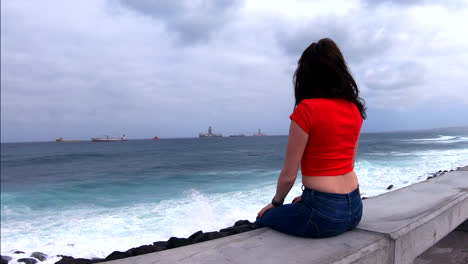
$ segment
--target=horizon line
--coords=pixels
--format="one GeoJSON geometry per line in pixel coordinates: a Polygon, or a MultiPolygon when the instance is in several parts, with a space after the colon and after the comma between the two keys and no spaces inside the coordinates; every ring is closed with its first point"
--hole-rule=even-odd
{"type": "MultiPolygon", "coordinates": [[[[459,126],[439,127],[431,128],[409,129],[397,130],[377,131],[365,132],[361,132],[361,134],[369,134],[386,133],[390,133],[413,132],[428,131],[432,130],[449,129],[468,129],[468,125],[463,125],[465,126],[459,126]]],[[[46,141],[12,141],[4,142],[0,140],[0,144],[19,143],[44,143],[55,142],[55,138],[54,140],[46,141]]],[[[159,137],[159,140],[164,139],[191,139],[200,138],[196,136],[192,137],[159,137]]],[[[131,138],[126,140],[129,140],[127,141],[140,140],[151,140],[154,138],[131,138]]],[[[80,142],[91,142],[91,140],[85,139],[73,139],[76,140],[80,140],[80,142]]],[[[264,135],[267,136],[289,136],[286,134],[284,135],[264,135]]],[[[243,137],[255,137],[257,136],[250,135],[246,135],[243,137]]],[[[232,138],[229,136],[223,136],[220,138],[232,138]]]]}

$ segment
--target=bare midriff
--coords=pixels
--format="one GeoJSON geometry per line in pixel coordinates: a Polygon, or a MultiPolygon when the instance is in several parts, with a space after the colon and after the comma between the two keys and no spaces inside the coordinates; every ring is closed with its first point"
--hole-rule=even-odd
{"type": "Polygon", "coordinates": [[[322,192],[343,194],[347,194],[355,190],[358,186],[358,179],[356,174],[353,169],[353,171],[342,175],[334,176],[307,176],[303,175],[302,180],[303,185],[308,188],[314,190],[322,192]]]}

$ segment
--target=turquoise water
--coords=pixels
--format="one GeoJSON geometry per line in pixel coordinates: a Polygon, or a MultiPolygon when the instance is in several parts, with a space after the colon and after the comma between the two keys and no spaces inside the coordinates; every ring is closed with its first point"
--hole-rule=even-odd
{"type": "MultiPolygon", "coordinates": [[[[115,250],[122,250],[175,236],[188,236],[198,230],[211,231],[232,225],[236,220],[243,219],[254,220],[256,214],[274,195],[277,178],[282,165],[287,141],[287,136],[271,136],[267,137],[164,139],[159,141],[143,140],[130,140],[126,142],[102,143],[83,142],[75,143],[7,143],[1,145],[1,253],[7,255],[16,250],[29,252],[40,251],[50,255],[61,254],[77,257],[103,257],[115,250]]],[[[442,129],[427,131],[362,134],[356,167],[363,195],[370,196],[385,192],[388,185],[393,184],[395,189],[426,179],[429,174],[441,170],[448,170],[468,164],[468,129],[442,129]]],[[[299,178],[287,199],[291,199],[301,191],[299,178]]]]}

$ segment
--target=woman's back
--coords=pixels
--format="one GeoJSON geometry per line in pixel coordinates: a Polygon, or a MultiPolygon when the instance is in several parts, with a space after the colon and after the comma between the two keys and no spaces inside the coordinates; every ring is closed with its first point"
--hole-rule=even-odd
{"type": "Polygon", "coordinates": [[[353,103],[343,99],[304,99],[298,106],[291,117],[309,136],[308,141],[301,162],[301,166],[302,174],[306,176],[336,176],[345,174],[353,170],[353,162],[355,146],[359,135],[362,123],[362,118],[357,108],[353,103]]]}
{"type": "Polygon", "coordinates": [[[357,187],[357,179],[355,173],[353,173],[355,151],[362,123],[362,118],[358,109],[353,103],[343,99],[330,99],[319,98],[315,99],[305,99],[298,106],[291,117],[309,136],[308,141],[301,162],[301,168],[303,176],[303,183],[306,187],[320,191],[338,193],[347,193],[353,190],[357,187]]]}

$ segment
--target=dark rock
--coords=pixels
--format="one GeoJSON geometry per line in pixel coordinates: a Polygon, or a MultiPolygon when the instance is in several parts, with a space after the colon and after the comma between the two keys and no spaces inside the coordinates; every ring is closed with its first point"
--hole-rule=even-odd
{"type": "Polygon", "coordinates": [[[227,234],[228,236],[231,235],[237,234],[239,233],[238,230],[237,230],[233,227],[230,227],[226,228],[219,230],[219,232],[227,234]]]}
{"type": "Polygon", "coordinates": [[[119,259],[129,257],[131,257],[131,253],[127,251],[125,252],[117,251],[115,251],[113,252],[105,258],[105,261],[107,261],[119,259]]]}
{"type": "Polygon", "coordinates": [[[23,254],[26,252],[20,251],[15,251],[14,254],[23,254]]]}
{"type": "Polygon", "coordinates": [[[17,262],[21,262],[27,264],[36,264],[37,262],[37,260],[32,258],[20,258],[22,259],[18,259],[17,262]]]}
{"type": "Polygon", "coordinates": [[[254,224],[247,220],[240,220],[236,222],[235,222],[234,226],[236,227],[237,226],[250,225],[254,224]]]}
{"type": "Polygon", "coordinates": [[[135,248],[133,248],[127,251],[130,251],[131,256],[134,256],[146,254],[150,253],[155,252],[155,249],[153,245],[145,245],[135,248]]]}
{"type": "Polygon", "coordinates": [[[98,258],[92,258],[91,261],[93,263],[97,263],[105,261],[104,259],[98,258]]]}
{"type": "Polygon", "coordinates": [[[188,239],[192,241],[193,240],[200,235],[204,233],[200,230],[201,231],[198,231],[192,234],[188,239]]]}
{"type": "Polygon", "coordinates": [[[154,252],[157,252],[167,249],[166,247],[157,246],[153,246],[154,248],[154,252]]]}
{"type": "Polygon", "coordinates": [[[172,237],[168,240],[167,249],[169,249],[184,246],[188,245],[192,243],[189,239],[183,238],[172,237]]]}
{"type": "Polygon", "coordinates": [[[1,264],[8,264],[8,262],[12,260],[12,257],[6,256],[1,255],[1,264]]]}
{"type": "Polygon", "coordinates": [[[166,241],[156,241],[158,242],[153,242],[153,245],[156,247],[158,247],[166,249],[168,244],[168,242],[166,241]]]}
{"type": "Polygon", "coordinates": [[[388,186],[387,189],[387,190],[391,190],[393,188],[393,184],[392,184],[388,186]]]}
{"type": "Polygon", "coordinates": [[[256,228],[254,223],[251,223],[247,221],[248,223],[249,224],[239,225],[235,226],[226,228],[220,230],[220,232],[227,233],[230,235],[236,234],[253,230],[256,228]]]}
{"type": "Polygon", "coordinates": [[[216,232],[207,232],[200,235],[193,240],[194,243],[197,243],[206,241],[223,237],[225,237],[229,235],[228,233],[218,232],[214,231],[216,232]]]}
{"type": "Polygon", "coordinates": [[[364,200],[369,198],[368,197],[363,197],[360,199],[364,200]]]}
{"type": "Polygon", "coordinates": [[[30,256],[30,257],[35,258],[41,261],[41,262],[47,259],[48,255],[40,252],[33,252],[30,256]]]}
{"type": "Polygon", "coordinates": [[[82,258],[78,258],[76,259],[72,257],[67,256],[63,256],[61,260],[55,263],[56,264],[91,264],[96,263],[91,260],[82,258]]]}
{"type": "Polygon", "coordinates": [[[124,258],[141,255],[155,252],[160,251],[166,249],[166,247],[159,246],[155,245],[144,245],[136,248],[132,248],[124,252],[116,251],[113,252],[104,259],[106,261],[114,260],[124,258]]]}

